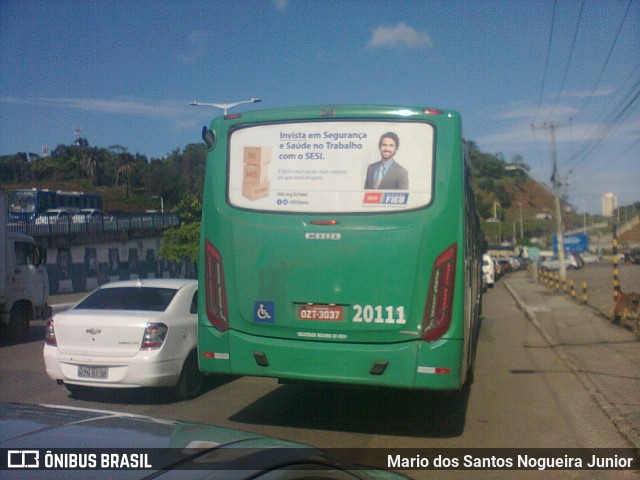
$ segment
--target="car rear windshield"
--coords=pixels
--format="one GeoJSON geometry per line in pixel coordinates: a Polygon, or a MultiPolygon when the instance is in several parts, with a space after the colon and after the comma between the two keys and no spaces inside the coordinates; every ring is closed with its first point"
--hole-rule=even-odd
{"type": "Polygon", "coordinates": [[[75,308],[77,309],[118,310],[134,310],[160,312],[166,310],[171,301],[176,293],[176,289],[148,287],[116,287],[99,289],[80,302],[75,308]]]}

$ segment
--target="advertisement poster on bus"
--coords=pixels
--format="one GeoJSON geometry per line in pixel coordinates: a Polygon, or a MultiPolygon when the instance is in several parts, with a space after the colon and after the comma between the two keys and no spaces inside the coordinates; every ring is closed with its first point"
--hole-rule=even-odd
{"type": "Polygon", "coordinates": [[[329,213],[377,212],[414,209],[427,205],[432,198],[433,143],[434,133],[431,124],[414,122],[334,121],[328,122],[282,123],[244,127],[233,132],[230,141],[228,192],[230,203],[235,207],[266,211],[329,213]]]}

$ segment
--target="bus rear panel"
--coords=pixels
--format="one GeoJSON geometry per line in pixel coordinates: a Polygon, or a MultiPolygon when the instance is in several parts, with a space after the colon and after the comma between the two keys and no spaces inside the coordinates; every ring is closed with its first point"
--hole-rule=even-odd
{"type": "Polygon", "coordinates": [[[464,384],[472,362],[479,304],[479,253],[475,215],[463,149],[459,114],[454,112],[401,107],[350,106],[329,108],[307,107],[254,112],[218,118],[207,132],[210,140],[203,207],[200,268],[199,359],[202,371],[300,380],[419,389],[458,389],[464,384]]]}

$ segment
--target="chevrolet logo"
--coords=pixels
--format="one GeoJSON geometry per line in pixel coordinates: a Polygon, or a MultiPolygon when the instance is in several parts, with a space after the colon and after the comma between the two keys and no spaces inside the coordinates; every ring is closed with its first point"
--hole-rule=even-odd
{"type": "Polygon", "coordinates": [[[93,335],[95,335],[101,333],[101,330],[99,329],[91,328],[86,330],[86,333],[93,335]]]}

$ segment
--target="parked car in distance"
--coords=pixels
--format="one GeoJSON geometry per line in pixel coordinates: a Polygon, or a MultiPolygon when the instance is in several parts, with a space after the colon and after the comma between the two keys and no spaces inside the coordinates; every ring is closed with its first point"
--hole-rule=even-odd
{"type": "Polygon", "coordinates": [[[498,258],[498,262],[501,266],[503,273],[510,273],[512,270],[512,265],[510,259],[509,259],[505,257],[498,258]]]}
{"type": "Polygon", "coordinates": [[[502,277],[505,272],[504,272],[502,267],[500,263],[495,257],[491,257],[494,265],[495,277],[496,281],[497,280],[502,277]]]}
{"type": "Polygon", "coordinates": [[[102,214],[101,210],[90,208],[87,208],[78,210],[73,216],[73,223],[93,223],[102,221],[102,214]]]}
{"type": "Polygon", "coordinates": [[[517,257],[511,257],[510,259],[511,267],[512,271],[518,271],[524,268],[524,262],[521,258],[517,257]]]}
{"type": "Polygon", "coordinates": [[[595,255],[589,252],[583,252],[579,254],[579,255],[584,264],[590,264],[597,263],[599,262],[599,258],[595,255]]]}
{"type": "Polygon", "coordinates": [[[485,286],[489,288],[493,288],[495,281],[495,265],[492,257],[488,254],[483,254],[482,261],[482,266],[483,282],[485,286]]]}
{"type": "Polygon", "coordinates": [[[94,291],[72,308],[57,314],[47,322],[44,355],[47,374],[74,394],[78,395],[88,388],[171,387],[179,399],[194,398],[200,394],[203,386],[203,375],[198,368],[197,345],[197,281],[181,279],[150,279],[108,283],[94,291]]]}
{"type": "MultiPolygon", "coordinates": [[[[582,262],[577,259],[573,254],[565,254],[564,263],[567,270],[575,269],[579,269],[583,266],[582,262]]],[[[559,270],[560,266],[560,261],[558,257],[552,257],[541,262],[540,267],[543,270],[559,270]]]]}
{"type": "Polygon", "coordinates": [[[640,264],[640,248],[633,248],[629,253],[628,257],[630,262],[636,264],[640,264]]]}
{"type": "Polygon", "coordinates": [[[42,225],[46,225],[67,224],[70,222],[71,218],[70,212],[68,210],[61,208],[56,209],[51,209],[40,215],[35,219],[35,224],[42,225]]]}

